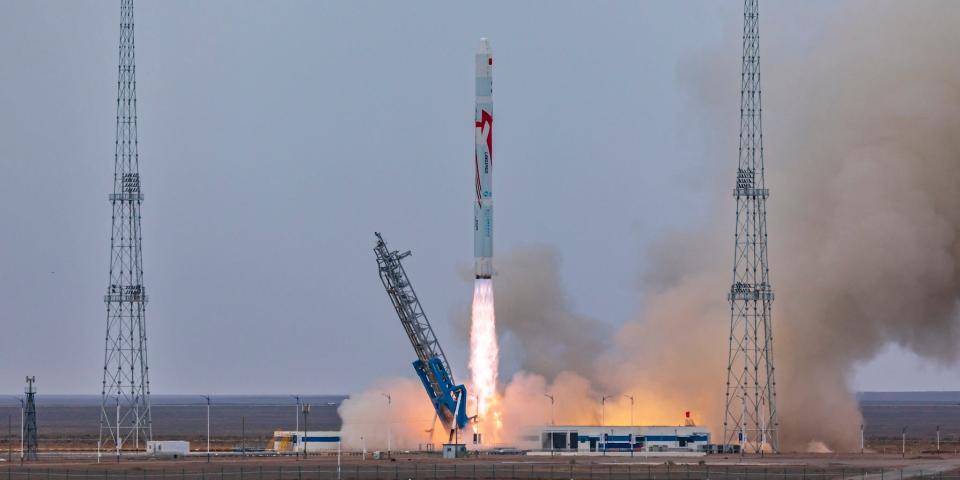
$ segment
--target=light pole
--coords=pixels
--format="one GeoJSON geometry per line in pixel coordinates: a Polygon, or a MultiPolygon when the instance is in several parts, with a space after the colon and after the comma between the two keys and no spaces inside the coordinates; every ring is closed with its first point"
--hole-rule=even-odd
{"type": "Polygon", "coordinates": [[[631,406],[630,409],[630,422],[631,426],[634,426],[634,403],[635,399],[633,395],[626,395],[625,393],[624,397],[628,398],[630,401],[631,406]]]}
{"type": "Polygon", "coordinates": [[[290,396],[296,400],[295,409],[295,431],[299,436],[299,425],[300,407],[301,401],[299,395],[290,396]]]}
{"type": "Polygon", "coordinates": [[[551,417],[550,424],[555,426],[554,411],[555,398],[553,394],[544,393],[544,396],[548,398],[550,401],[550,419],[551,417]]]}
{"type": "Polygon", "coordinates": [[[388,405],[388,437],[387,442],[388,458],[393,456],[392,455],[392,397],[389,393],[381,393],[387,399],[388,405]]]}
{"type": "Polygon", "coordinates": [[[475,428],[474,435],[474,444],[482,444],[482,434],[480,430],[479,413],[479,394],[474,394],[475,401],[475,405],[474,428],[475,428]]]}
{"type": "Polygon", "coordinates": [[[936,444],[938,455],[940,452],[940,427],[938,424],[936,427],[936,444]]]}
{"type": "Polygon", "coordinates": [[[862,422],[860,425],[860,452],[862,456],[864,453],[865,442],[864,441],[864,425],[862,422]]]}
{"type": "Polygon", "coordinates": [[[205,398],[206,402],[206,445],[207,463],[209,463],[211,459],[210,438],[210,415],[211,399],[209,395],[203,395],[200,397],[205,398]]]}
{"type": "Polygon", "coordinates": [[[301,438],[303,445],[303,455],[306,460],[307,456],[307,446],[308,424],[308,416],[310,409],[310,404],[308,403],[302,405],[302,411],[304,418],[304,433],[301,438]]]}
{"type": "MultiPolygon", "coordinates": [[[[24,457],[24,436],[25,424],[24,426],[25,418],[25,404],[23,398],[17,398],[20,402],[21,406],[21,414],[20,437],[20,460],[22,464],[24,457]]],[[[118,454],[118,460],[119,458],[119,452],[118,454]]]]}
{"type": "Polygon", "coordinates": [[[905,425],[902,430],[902,457],[905,457],[905,435],[907,428],[905,425]]]}
{"type": "MultiPolygon", "coordinates": [[[[338,435],[338,439],[337,443],[338,448],[337,453],[337,476],[338,480],[342,479],[341,478],[341,465],[342,443],[342,433],[338,435]]],[[[339,406],[334,402],[328,402],[323,406],[331,407],[335,408],[339,406]]]]}
{"type": "Polygon", "coordinates": [[[601,405],[602,403],[601,418],[601,426],[605,426],[605,401],[609,398],[613,398],[613,396],[602,396],[602,400],[601,405]]]}

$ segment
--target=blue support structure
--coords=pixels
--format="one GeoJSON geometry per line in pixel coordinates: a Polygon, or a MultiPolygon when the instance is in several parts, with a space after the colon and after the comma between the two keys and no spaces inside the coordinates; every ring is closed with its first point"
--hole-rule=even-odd
{"type": "Polygon", "coordinates": [[[377,259],[380,277],[386,291],[418,357],[413,366],[423,384],[437,415],[452,439],[456,430],[465,428],[469,421],[466,411],[467,389],[462,385],[456,384],[450,366],[405,272],[401,260],[412,253],[408,251],[403,253],[389,250],[380,234],[376,233],[377,243],[374,249],[377,259]]]}

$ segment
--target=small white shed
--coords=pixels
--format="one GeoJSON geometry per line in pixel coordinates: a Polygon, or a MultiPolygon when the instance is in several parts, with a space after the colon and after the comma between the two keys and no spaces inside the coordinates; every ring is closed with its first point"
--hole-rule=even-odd
{"type": "Polygon", "coordinates": [[[188,455],[190,451],[190,443],[187,441],[148,441],[146,447],[146,451],[148,455],[157,456],[167,456],[176,458],[188,455]]]}

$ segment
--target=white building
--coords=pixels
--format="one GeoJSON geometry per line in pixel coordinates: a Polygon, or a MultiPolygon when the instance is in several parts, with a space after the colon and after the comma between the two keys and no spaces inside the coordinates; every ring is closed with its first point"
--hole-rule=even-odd
{"type": "Polygon", "coordinates": [[[610,426],[580,425],[578,426],[544,426],[537,429],[539,435],[531,435],[526,437],[529,443],[522,447],[533,450],[593,454],[624,452],[642,453],[667,452],[680,453],[705,452],[705,448],[710,442],[710,434],[704,427],[692,426],[610,426]]]}
{"type": "Polygon", "coordinates": [[[190,445],[188,441],[148,441],[146,445],[146,452],[148,455],[159,456],[165,456],[180,457],[188,455],[190,451],[190,445]]]}
{"type": "Polygon", "coordinates": [[[339,447],[341,440],[340,431],[274,431],[274,450],[278,452],[309,452],[336,451],[339,447]]]}

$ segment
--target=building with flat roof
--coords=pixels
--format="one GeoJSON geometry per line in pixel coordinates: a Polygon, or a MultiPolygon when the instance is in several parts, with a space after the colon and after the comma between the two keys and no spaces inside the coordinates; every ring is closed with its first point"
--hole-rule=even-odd
{"type": "Polygon", "coordinates": [[[670,452],[677,453],[703,453],[710,442],[710,435],[706,428],[695,426],[608,426],[586,425],[569,425],[565,426],[544,426],[536,429],[537,435],[529,435],[525,437],[530,444],[523,446],[527,449],[565,453],[600,454],[617,452],[640,453],[670,452]]]}
{"type": "Polygon", "coordinates": [[[341,439],[340,431],[274,431],[274,450],[278,452],[309,452],[336,451],[340,445],[341,439]]]}

